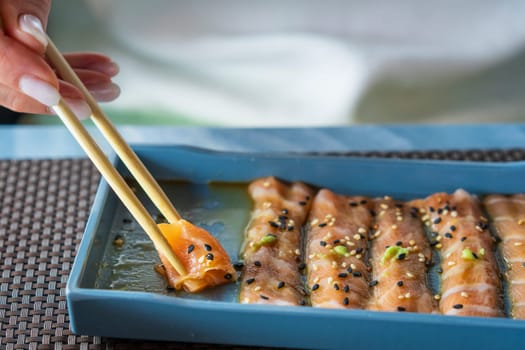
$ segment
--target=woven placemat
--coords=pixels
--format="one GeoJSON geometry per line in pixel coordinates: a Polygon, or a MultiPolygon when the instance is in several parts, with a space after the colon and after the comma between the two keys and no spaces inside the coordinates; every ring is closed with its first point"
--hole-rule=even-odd
{"type": "MultiPolygon", "coordinates": [[[[210,345],[126,340],[77,335],[70,331],[65,292],[67,279],[85,226],[100,177],[88,159],[63,159],[59,160],[0,160],[0,349],[133,349],[208,349],[210,345]]],[[[525,160],[525,149],[511,149],[513,150],[425,152],[355,152],[343,154],[376,157],[390,157],[424,159],[445,159],[469,161],[512,161],[525,160]]],[[[216,348],[233,348],[230,346],[212,346],[216,348]]]]}

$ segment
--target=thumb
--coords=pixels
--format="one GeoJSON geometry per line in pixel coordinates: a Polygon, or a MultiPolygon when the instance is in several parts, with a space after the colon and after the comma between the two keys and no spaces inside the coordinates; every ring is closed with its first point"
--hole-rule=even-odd
{"type": "Polygon", "coordinates": [[[47,42],[45,31],[46,26],[51,4],[51,0],[27,0],[23,1],[0,1],[0,15],[4,33],[18,41],[37,53],[44,53],[47,42]]]}

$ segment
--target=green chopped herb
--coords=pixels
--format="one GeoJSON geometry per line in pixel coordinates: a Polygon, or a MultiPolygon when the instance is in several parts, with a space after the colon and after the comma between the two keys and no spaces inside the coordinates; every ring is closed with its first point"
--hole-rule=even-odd
{"type": "Polygon", "coordinates": [[[335,254],[346,257],[350,256],[350,255],[346,247],[342,245],[335,246],[332,250],[335,254]]]}
{"type": "Polygon", "coordinates": [[[405,248],[395,245],[396,246],[389,246],[385,251],[381,260],[381,264],[384,264],[385,262],[395,258],[399,260],[403,260],[409,253],[409,249],[405,248]]]}
{"type": "Polygon", "coordinates": [[[480,256],[484,256],[485,254],[485,250],[484,248],[480,248],[478,252],[478,253],[480,256]]]}
{"type": "Polygon", "coordinates": [[[269,245],[275,242],[277,238],[276,235],[272,234],[267,234],[259,240],[259,244],[262,245],[269,245]]]}
{"type": "Polygon", "coordinates": [[[461,258],[465,260],[469,260],[473,261],[477,259],[477,256],[468,248],[464,248],[461,255],[461,258]]]}

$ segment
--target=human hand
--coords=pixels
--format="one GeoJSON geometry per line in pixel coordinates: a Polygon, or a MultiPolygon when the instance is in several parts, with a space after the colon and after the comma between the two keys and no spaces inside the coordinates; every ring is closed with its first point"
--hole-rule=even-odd
{"type": "MultiPolygon", "coordinates": [[[[88,118],[91,112],[80,91],[71,84],[59,79],[44,57],[47,40],[44,29],[47,24],[47,20],[52,0],[34,0],[30,1],[0,0],[0,105],[21,113],[53,114],[50,106],[56,105],[61,95],[79,118],[88,118]]],[[[118,67],[109,57],[94,53],[74,53],[63,55],[96,99],[100,101],[110,101],[119,96],[120,88],[112,82],[111,78],[118,73],[118,67]]]]}

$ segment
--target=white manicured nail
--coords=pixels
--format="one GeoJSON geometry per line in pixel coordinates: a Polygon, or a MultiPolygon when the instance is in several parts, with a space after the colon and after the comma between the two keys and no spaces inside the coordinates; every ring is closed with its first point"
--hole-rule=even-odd
{"type": "Polygon", "coordinates": [[[46,47],[48,43],[46,34],[45,34],[42,23],[39,18],[33,15],[26,14],[19,16],[19,26],[22,31],[27,33],[33,36],[36,40],[40,42],[46,47]]]}
{"type": "Polygon", "coordinates": [[[89,119],[92,113],[90,108],[88,104],[83,100],[75,100],[65,99],[65,102],[74,113],[77,117],[78,119],[82,120],[89,119]]]}
{"type": "Polygon", "coordinates": [[[32,98],[47,106],[53,106],[57,104],[60,98],[60,95],[56,88],[49,84],[43,81],[33,77],[29,76],[23,76],[19,81],[19,87],[22,92],[32,98]]]}

